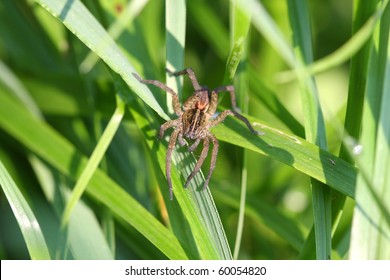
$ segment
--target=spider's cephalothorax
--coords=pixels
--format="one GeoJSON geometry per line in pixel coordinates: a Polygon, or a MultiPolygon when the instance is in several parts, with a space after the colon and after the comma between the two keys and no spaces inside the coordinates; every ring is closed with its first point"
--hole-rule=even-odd
{"type": "Polygon", "coordinates": [[[182,146],[186,144],[183,138],[193,141],[189,148],[190,152],[194,151],[201,141],[203,141],[203,149],[194,169],[186,180],[185,188],[200,169],[209,151],[210,142],[212,142],[213,146],[209,171],[204,184],[204,189],[207,187],[213,171],[215,168],[219,144],[215,136],[210,132],[210,128],[220,123],[229,115],[234,116],[244,122],[252,133],[262,134],[255,130],[246,118],[237,112],[236,99],[235,101],[234,87],[231,85],[219,87],[211,91],[206,87],[200,86],[192,69],[189,68],[173,73],[167,70],[169,74],[176,76],[187,74],[190,79],[194,88],[194,93],[181,106],[177,94],[169,87],[157,80],[143,80],[137,74],[133,74],[137,80],[145,84],[152,84],[171,94],[173,107],[178,119],[168,121],[160,127],[159,136],[161,140],[166,129],[173,127],[175,128],[171,135],[169,142],[166,158],[166,173],[171,200],[173,196],[172,191],[171,170],[171,156],[177,140],[182,146]],[[229,91],[230,93],[233,110],[226,110],[220,113],[216,118],[212,118],[216,111],[218,100],[218,93],[222,91],[229,91]]]}

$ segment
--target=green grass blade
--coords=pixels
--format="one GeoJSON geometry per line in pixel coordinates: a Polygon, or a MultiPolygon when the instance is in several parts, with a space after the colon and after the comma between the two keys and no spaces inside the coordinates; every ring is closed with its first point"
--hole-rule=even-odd
{"type": "MultiPolygon", "coordinates": [[[[78,260],[112,260],[113,256],[105,239],[99,222],[92,209],[81,200],[79,200],[74,208],[66,232],[56,238],[56,259],[63,259],[68,253],[68,249],[72,254],[68,257],[78,260]]],[[[46,198],[52,207],[59,221],[64,210],[64,202],[68,201],[70,195],[70,191],[62,177],[56,170],[51,168],[36,156],[30,156],[30,162],[40,183],[46,198]]]]}
{"type": "Polygon", "coordinates": [[[32,210],[6,169],[2,162],[0,160],[0,184],[12,209],[13,212],[18,223],[31,258],[36,260],[43,259],[51,259],[47,245],[40,226],[32,210]]]}
{"type": "Polygon", "coordinates": [[[68,223],[72,212],[77,203],[80,199],[93,175],[102,159],[116,132],[117,131],[125,112],[125,105],[121,99],[117,96],[117,107],[111,119],[107,125],[96,146],[83,171],[78,179],[67,204],[64,211],[62,218],[61,225],[64,229],[68,223]]]}
{"type": "Polygon", "coordinates": [[[229,56],[227,61],[226,70],[225,76],[223,84],[231,84],[235,75],[240,62],[242,61],[245,49],[245,46],[250,26],[250,14],[248,14],[235,4],[235,1],[232,1],[230,6],[231,12],[231,48],[229,56]]]}
{"type": "MultiPolygon", "coordinates": [[[[330,188],[316,180],[312,179],[312,192],[316,250],[317,259],[330,259],[331,253],[331,211],[330,188]]],[[[301,86],[301,97],[305,120],[305,134],[308,141],[316,144],[323,149],[327,148],[326,140],[325,125],[319,100],[317,87],[314,78],[310,77],[299,77],[299,81],[301,86]]],[[[313,59],[310,24],[308,14],[308,8],[306,2],[287,1],[288,5],[291,25],[293,33],[293,41],[298,59],[304,64],[311,63],[313,59]]]]}
{"type": "Polygon", "coordinates": [[[290,67],[294,68],[296,64],[296,60],[294,56],[294,53],[291,47],[287,42],[284,36],[280,30],[261,3],[255,0],[237,0],[237,5],[241,7],[241,9],[251,15],[252,23],[256,28],[267,40],[273,47],[281,56],[290,67]]]}
{"type": "MultiPolygon", "coordinates": [[[[248,113],[248,91],[249,93],[248,84],[247,66],[248,40],[248,35],[250,27],[250,15],[243,11],[232,1],[230,5],[230,18],[231,32],[230,36],[232,41],[230,54],[227,62],[225,75],[224,84],[231,84],[236,75],[235,88],[235,92],[240,92],[238,105],[243,113],[248,113]],[[237,75],[236,74],[237,68],[241,69],[237,75]]],[[[244,149],[243,156],[241,178],[241,185],[240,206],[238,216],[237,230],[233,255],[233,259],[238,259],[242,238],[244,223],[244,215],[246,202],[247,182],[247,151],[244,149]]]]}
{"type": "Polygon", "coordinates": [[[33,99],[31,97],[29,93],[22,83],[21,82],[12,71],[8,68],[6,64],[4,64],[0,59],[0,81],[14,93],[23,104],[35,115],[41,117],[42,115],[41,111],[40,110],[33,99]]]}
{"type": "MultiPolygon", "coordinates": [[[[185,68],[184,65],[184,57],[186,22],[186,2],[183,0],[166,0],[166,5],[166,68],[172,71],[179,71],[185,68]]],[[[181,96],[183,81],[183,77],[172,77],[166,72],[166,84],[181,96]]],[[[167,101],[167,105],[169,113],[174,113],[172,102],[172,96],[168,94],[166,95],[167,101]]]]}
{"type": "Polygon", "coordinates": [[[389,77],[390,69],[390,45],[389,41],[390,17],[390,5],[385,11],[375,31],[372,44],[367,74],[366,96],[365,100],[362,127],[363,131],[360,142],[364,149],[358,157],[361,165],[361,171],[358,177],[356,191],[356,203],[351,234],[350,259],[390,259],[390,228],[388,202],[390,198],[388,192],[390,185],[389,175],[390,165],[390,124],[388,114],[388,107],[390,103],[389,77]]]}
{"type": "MultiPolygon", "coordinates": [[[[134,19],[142,10],[149,0],[133,0],[135,1],[130,1],[124,10],[112,25],[108,29],[108,33],[113,39],[117,39],[131,23],[134,19]]],[[[94,53],[90,52],[80,64],[80,71],[83,73],[87,73],[91,71],[98,61],[99,57],[94,53]]]]}
{"type": "Polygon", "coordinates": [[[163,110],[147,87],[143,86],[136,80],[132,74],[136,71],[110,36],[80,1],[65,1],[57,0],[53,1],[47,0],[36,0],[36,2],[43,6],[50,13],[57,18],[88,47],[93,51],[115,72],[119,74],[141,99],[157,112],[162,117],[167,119],[168,117],[163,110]]]}
{"type": "MultiPolygon", "coordinates": [[[[351,68],[349,82],[348,97],[348,101],[344,126],[347,134],[355,139],[358,139],[361,131],[361,123],[364,99],[365,93],[366,75],[369,56],[371,41],[365,42],[365,44],[357,54],[352,57],[351,62],[351,68]]],[[[359,32],[364,27],[365,28],[375,10],[376,5],[375,1],[366,1],[356,1],[355,6],[355,10],[353,24],[353,33],[359,32]]],[[[332,194],[333,198],[332,205],[332,219],[336,222],[345,201],[345,197],[339,193],[336,192],[332,194]]],[[[310,234],[307,240],[305,249],[301,253],[301,258],[305,259],[314,258],[313,251],[308,243],[314,243],[314,234],[310,234]]],[[[340,152],[340,157],[348,162],[354,162],[350,155],[352,148],[342,144],[340,152]]],[[[333,225],[337,227],[337,222],[333,225]]]]}
{"type": "Polygon", "coordinates": [[[326,184],[346,195],[353,198],[355,190],[355,184],[357,173],[357,169],[345,161],[324,150],[318,148],[318,146],[311,143],[294,135],[290,135],[283,131],[270,127],[251,117],[247,116],[249,120],[266,135],[256,136],[250,133],[245,125],[233,118],[225,120],[224,125],[214,127],[212,130],[219,140],[227,142],[256,152],[271,157],[300,171],[307,175],[316,179],[321,182],[326,184]]]}
{"type": "MultiPolygon", "coordinates": [[[[351,67],[350,80],[348,94],[348,101],[345,122],[345,128],[348,134],[358,140],[361,128],[361,124],[366,84],[367,74],[367,68],[369,57],[371,43],[370,39],[362,48],[351,60],[351,67]]],[[[375,1],[369,1],[359,0],[356,4],[353,26],[354,32],[360,29],[375,8],[376,4],[375,1]]],[[[342,146],[340,153],[340,157],[345,158],[349,158],[349,151],[342,146]]]]}
{"type": "MultiPolygon", "coordinates": [[[[370,38],[371,37],[377,23],[380,19],[389,1],[385,0],[380,3],[377,8],[373,15],[368,19],[360,29],[356,31],[352,37],[342,46],[332,53],[325,57],[307,66],[306,69],[307,73],[313,75],[333,68],[347,61],[360,50],[361,50],[370,38]]],[[[294,78],[296,73],[291,71],[287,71],[278,74],[277,77],[278,81],[283,82],[289,81],[294,78]]],[[[375,5],[375,1],[371,1],[372,2],[365,5],[375,5]]]]}
{"type": "MultiPolygon", "coordinates": [[[[0,127],[33,152],[41,157],[63,174],[75,180],[83,169],[87,162],[86,158],[81,155],[71,144],[46,124],[39,120],[33,117],[22,108],[9,99],[10,98],[3,94],[0,97],[0,127]]],[[[97,169],[86,191],[89,195],[93,197],[109,208],[115,215],[120,217],[135,228],[161,251],[172,259],[186,259],[187,257],[180,244],[172,233],[168,230],[141,205],[115,183],[104,173],[99,169],[97,169]]]]}

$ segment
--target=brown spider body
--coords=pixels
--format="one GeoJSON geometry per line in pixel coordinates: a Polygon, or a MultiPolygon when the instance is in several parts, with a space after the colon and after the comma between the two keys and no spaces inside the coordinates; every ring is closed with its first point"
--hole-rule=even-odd
{"type": "Polygon", "coordinates": [[[190,152],[194,151],[201,141],[203,141],[203,149],[194,169],[186,180],[185,187],[189,184],[190,180],[198,173],[208,153],[211,141],[213,147],[211,157],[210,168],[204,184],[204,189],[207,187],[212,174],[215,167],[219,144],[215,136],[210,132],[210,128],[222,122],[227,116],[232,115],[244,122],[252,133],[261,134],[253,128],[247,119],[236,111],[237,109],[234,92],[234,88],[232,85],[219,87],[211,91],[205,87],[201,87],[198,82],[192,69],[188,68],[174,73],[167,70],[171,75],[177,76],[187,74],[191,81],[195,90],[193,94],[181,106],[177,94],[170,88],[161,82],[154,80],[143,80],[138,75],[133,74],[137,80],[145,84],[152,84],[171,94],[173,106],[178,119],[168,121],[160,126],[159,138],[162,138],[166,129],[174,127],[168,146],[166,158],[166,172],[171,200],[173,197],[171,175],[171,156],[176,143],[178,140],[180,145],[184,146],[185,142],[183,137],[194,142],[187,148],[190,152]],[[216,118],[212,118],[215,114],[218,102],[218,93],[222,91],[230,91],[232,105],[234,110],[226,110],[219,114],[216,118]]]}
{"type": "Polygon", "coordinates": [[[201,96],[192,96],[184,103],[183,108],[184,112],[182,116],[183,133],[184,137],[190,140],[195,140],[199,138],[203,139],[207,134],[208,130],[207,125],[211,116],[208,111],[209,107],[209,102],[208,91],[204,91],[201,96]]]}

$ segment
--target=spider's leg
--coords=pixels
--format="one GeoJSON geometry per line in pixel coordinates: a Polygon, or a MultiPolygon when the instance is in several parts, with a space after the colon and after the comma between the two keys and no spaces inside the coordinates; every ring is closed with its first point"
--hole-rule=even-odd
{"type": "Polygon", "coordinates": [[[193,152],[197,147],[199,144],[201,139],[199,137],[188,149],[189,152],[193,152]]]}
{"type": "Polygon", "coordinates": [[[172,102],[175,113],[179,116],[182,114],[181,108],[178,96],[176,92],[172,89],[166,85],[159,81],[155,80],[145,80],[135,73],[132,73],[135,78],[140,82],[144,84],[151,84],[171,94],[172,96],[172,102]]]}
{"type": "Polygon", "coordinates": [[[206,137],[203,142],[204,147],[203,148],[200,157],[197,162],[194,169],[186,180],[185,187],[187,187],[192,178],[198,173],[204,161],[207,156],[209,148],[209,138],[206,137]]]}
{"type": "Polygon", "coordinates": [[[175,147],[176,141],[178,136],[181,131],[180,128],[176,128],[171,135],[166,155],[166,172],[167,180],[169,188],[170,198],[172,201],[173,197],[173,193],[171,175],[171,161],[172,153],[175,147]]]}
{"type": "Polygon", "coordinates": [[[234,111],[239,112],[240,112],[240,110],[237,106],[234,87],[233,85],[228,85],[226,86],[221,86],[216,88],[211,92],[215,92],[217,95],[220,92],[224,91],[228,91],[230,94],[231,101],[232,105],[234,111]]]}
{"type": "Polygon", "coordinates": [[[253,127],[250,123],[249,120],[240,114],[234,111],[230,110],[226,110],[222,112],[214,119],[214,120],[210,122],[210,127],[212,127],[220,123],[225,120],[226,117],[230,115],[230,116],[234,116],[246,124],[246,125],[252,133],[259,135],[264,135],[264,133],[256,130],[253,127]]]}
{"type": "Polygon", "coordinates": [[[216,161],[219,147],[219,145],[218,141],[216,137],[210,133],[209,133],[208,137],[210,138],[213,143],[213,147],[211,156],[210,167],[207,177],[204,184],[204,188],[202,189],[206,189],[208,185],[212,174],[214,170],[216,165],[216,161]]]}
{"type": "Polygon", "coordinates": [[[174,72],[173,72],[168,69],[165,70],[171,75],[176,76],[185,75],[187,74],[190,79],[195,90],[199,90],[203,88],[199,85],[199,84],[194,73],[193,69],[191,68],[187,68],[180,71],[174,72]]]}
{"type": "Polygon", "coordinates": [[[166,131],[166,129],[176,126],[178,126],[180,122],[180,119],[175,119],[177,120],[170,120],[165,123],[162,125],[160,127],[159,132],[159,136],[158,134],[159,139],[162,139],[165,131],[166,131]]]}
{"type": "Polygon", "coordinates": [[[181,147],[182,145],[182,147],[185,146],[186,142],[183,137],[183,135],[181,132],[178,136],[178,141],[181,147]]]}

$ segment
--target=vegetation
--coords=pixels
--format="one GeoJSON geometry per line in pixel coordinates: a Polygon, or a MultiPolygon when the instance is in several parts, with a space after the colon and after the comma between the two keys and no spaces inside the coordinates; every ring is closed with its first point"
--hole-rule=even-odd
{"type": "MultiPolygon", "coordinates": [[[[390,259],[390,245],[390,119],[387,110],[390,106],[390,51],[389,39],[390,9],[388,1],[277,1],[239,0],[226,1],[144,0],[87,1],[71,0],[5,0],[0,3],[0,224],[0,259],[390,259]],[[137,72],[143,78],[160,80],[179,92],[181,101],[193,93],[188,79],[169,77],[164,68],[179,70],[192,66],[200,83],[212,87],[234,83],[240,110],[264,136],[253,135],[242,122],[231,117],[211,130],[221,143],[216,166],[208,190],[203,190],[204,175],[200,172],[185,189],[184,182],[194,167],[201,150],[189,153],[186,147],[176,147],[173,157],[172,175],[174,198],[170,201],[165,172],[165,158],[169,133],[162,142],[157,139],[158,126],[174,116],[170,96],[158,89],[140,84],[131,73],[137,72]]],[[[219,111],[231,106],[228,93],[221,93],[219,111]]],[[[207,173],[209,163],[207,159],[202,169],[207,173]]]]}

